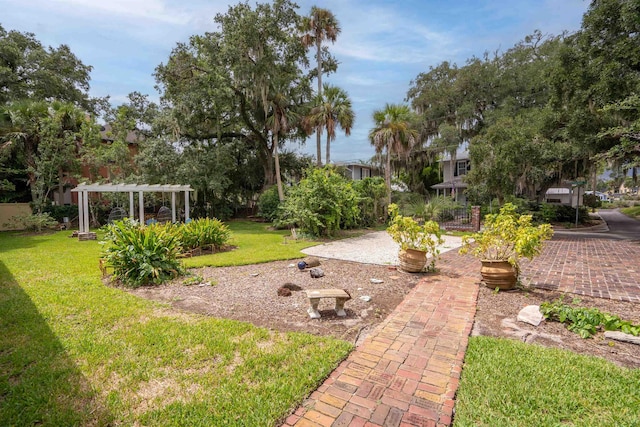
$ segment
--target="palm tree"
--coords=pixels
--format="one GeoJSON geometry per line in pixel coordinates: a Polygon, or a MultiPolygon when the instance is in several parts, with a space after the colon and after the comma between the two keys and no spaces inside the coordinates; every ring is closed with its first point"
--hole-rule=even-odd
{"type": "Polygon", "coordinates": [[[271,130],[273,141],[273,146],[275,166],[276,182],[280,202],[284,200],[284,194],[280,170],[279,153],[278,154],[279,136],[287,133],[292,127],[292,122],[298,119],[298,115],[291,109],[292,106],[286,96],[286,95],[278,91],[277,93],[273,94],[269,102],[270,114],[267,119],[267,127],[271,130]]]}
{"type": "MultiPolygon", "coordinates": [[[[305,33],[302,37],[302,42],[305,47],[309,47],[315,44],[316,50],[318,88],[317,96],[322,97],[322,71],[323,67],[322,54],[322,45],[323,41],[327,40],[334,43],[341,31],[341,29],[337,20],[331,11],[313,6],[311,9],[310,16],[303,18],[302,29],[305,33]]],[[[317,157],[317,165],[322,167],[321,152],[321,137],[322,127],[316,127],[317,157]]],[[[325,163],[329,163],[328,158],[325,163]]]]}
{"type": "Polygon", "coordinates": [[[326,84],[323,86],[324,92],[315,98],[314,106],[311,110],[307,119],[310,125],[318,129],[326,129],[327,133],[326,152],[326,164],[330,163],[330,142],[335,140],[336,136],[336,128],[339,127],[344,130],[345,134],[349,136],[355,119],[355,115],[352,109],[352,104],[346,92],[340,88],[326,84]]]}
{"type": "Polygon", "coordinates": [[[375,128],[370,131],[369,136],[370,140],[379,155],[384,150],[386,150],[385,182],[387,187],[387,199],[389,205],[391,202],[391,156],[403,154],[407,155],[416,143],[418,139],[418,131],[413,127],[413,123],[417,121],[416,115],[412,112],[408,106],[399,104],[386,104],[385,109],[374,111],[373,116],[375,124],[375,128]]]}

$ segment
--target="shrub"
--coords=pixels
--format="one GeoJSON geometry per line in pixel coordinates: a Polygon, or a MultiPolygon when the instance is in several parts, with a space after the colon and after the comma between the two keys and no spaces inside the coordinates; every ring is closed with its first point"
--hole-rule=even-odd
{"type": "Polygon", "coordinates": [[[47,213],[53,218],[59,222],[63,222],[63,218],[66,217],[70,219],[74,218],[78,216],[78,206],[66,205],[61,206],[55,205],[48,205],[43,208],[42,212],[47,213]]]}
{"type": "Polygon", "coordinates": [[[424,204],[424,197],[422,194],[407,192],[402,192],[392,191],[392,203],[398,205],[400,213],[404,215],[411,216],[419,216],[422,214],[420,212],[424,204]]]}
{"type": "Polygon", "coordinates": [[[37,214],[25,215],[18,215],[10,218],[9,223],[5,224],[8,228],[19,230],[24,230],[36,232],[40,232],[44,229],[56,227],[55,226],[59,223],[47,213],[35,213],[37,214]]]}
{"type": "Polygon", "coordinates": [[[305,178],[300,181],[299,185],[291,188],[276,222],[276,226],[299,226],[302,232],[315,236],[330,236],[337,230],[356,227],[360,213],[358,205],[359,200],[358,195],[352,186],[351,182],[335,171],[333,167],[328,166],[324,168],[308,170],[305,178]]]}
{"type": "MultiPolygon", "coordinates": [[[[567,223],[574,223],[576,218],[576,209],[573,207],[565,205],[552,205],[555,212],[555,219],[550,220],[554,222],[567,223]]],[[[579,223],[583,223],[587,221],[589,217],[587,208],[581,205],[578,210],[578,219],[579,223]]]]}
{"type": "Polygon", "coordinates": [[[278,210],[280,203],[278,192],[276,186],[272,186],[266,190],[259,196],[258,203],[258,215],[267,220],[272,222],[277,219],[278,214],[278,210]]]}
{"type": "Polygon", "coordinates": [[[116,221],[106,227],[105,245],[102,256],[108,266],[112,267],[114,271],[114,276],[127,286],[136,287],[149,284],[158,284],[184,273],[184,270],[178,258],[181,246],[178,228],[172,224],[154,224],[145,226],[129,219],[121,221],[116,221]]]}
{"type": "Polygon", "coordinates": [[[202,218],[193,220],[186,224],[179,226],[181,240],[183,248],[189,250],[199,248],[203,248],[219,249],[228,243],[230,236],[230,232],[227,226],[220,220],[213,218],[202,218]]]}
{"type": "Polygon", "coordinates": [[[602,206],[602,202],[598,196],[594,194],[584,194],[583,198],[583,202],[585,206],[589,207],[594,209],[599,208],[602,206]]]}
{"type": "Polygon", "coordinates": [[[357,192],[359,199],[358,205],[360,209],[361,215],[358,222],[359,226],[367,227],[377,224],[384,215],[384,210],[386,194],[386,186],[382,177],[369,177],[361,180],[353,181],[353,189],[357,192]]]}

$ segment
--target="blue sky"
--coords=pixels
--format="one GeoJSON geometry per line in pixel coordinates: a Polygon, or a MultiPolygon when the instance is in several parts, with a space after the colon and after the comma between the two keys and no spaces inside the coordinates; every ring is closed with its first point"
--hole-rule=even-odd
{"type": "MultiPolygon", "coordinates": [[[[505,50],[537,29],[547,34],[576,31],[589,4],[587,0],[406,0],[402,1],[366,0],[342,0],[298,1],[300,14],[307,14],[313,5],[329,9],[337,16],[343,30],[331,50],[341,64],[337,72],[324,80],[346,90],[351,97],[357,120],[349,138],[340,133],[332,146],[332,161],[366,160],[375,154],[366,136],[373,125],[372,112],[383,107],[387,102],[398,103],[404,100],[411,81],[420,73],[446,60],[461,65],[471,56],[480,56],[486,51],[505,50]]],[[[215,30],[213,19],[216,13],[225,13],[233,2],[213,0],[0,0],[0,23],[5,29],[32,32],[45,45],[67,44],[84,63],[92,66],[91,95],[96,96],[110,95],[114,105],[123,102],[132,90],[147,94],[156,101],[159,97],[152,74],[156,66],[166,61],[175,43],[188,41],[189,36],[215,30]]],[[[304,146],[294,145],[299,152],[315,153],[315,136],[304,146]]]]}

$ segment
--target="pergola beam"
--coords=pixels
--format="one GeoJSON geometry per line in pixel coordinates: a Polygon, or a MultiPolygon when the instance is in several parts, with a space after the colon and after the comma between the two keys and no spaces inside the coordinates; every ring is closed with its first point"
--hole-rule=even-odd
{"type": "Polygon", "coordinates": [[[185,202],[185,223],[190,219],[189,198],[189,193],[194,190],[188,185],[154,184],[90,184],[82,183],[70,191],[78,193],[79,225],[80,234],[89,232],[89,213],[88,194],[91,192],[103,193],[104,192],[129,193],[129,217],[133,220],[135,215],[134,204],[134,193],[138,192],[139,213],[138,211],[140,223],[144,223],[144,198],[143,194],[146,192],[154,192],[171,193],[171,200],[172,222],[176,222],[176,193],[184,192],[185,202]]]}

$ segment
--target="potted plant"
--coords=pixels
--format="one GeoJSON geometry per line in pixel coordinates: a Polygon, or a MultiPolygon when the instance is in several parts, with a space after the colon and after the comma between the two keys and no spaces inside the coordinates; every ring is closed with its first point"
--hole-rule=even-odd
{"type": "Polygon", "coordinates": [[[463,238],[463,246],[459,249],[460,254],[470,253],[480,259],[482,263],[481,274],[486,285],[491,288],[512,289],[516,284],[520,273],[519,262],[520,258],[531,259],[540,254],[544,241],[550,239],[553,233],[550,224],[532,225],[532,215],[521,215],[516,212],[516,206],[508,202],[500,210],[498,214],[490,214],[485,216],[484,227],[483,231],[463,238]]]}
{"type": "Polygon", "coordinates": [[[399,215],[399,207],[395,204],[391,204],[388,209],[391,218],[389,226],[386,231],[392,238],[396,242],[400,245],[399,258],[399,266],[401,270],[408,272],[419,272],[423,270],[427,262],[427,254],[431,255],[431,262],[429,270],[433,270],[439,253],[438,245],[443,243],[439,225],[433,221],[428,221],[421,225],[411,217],[399,215]]]}

